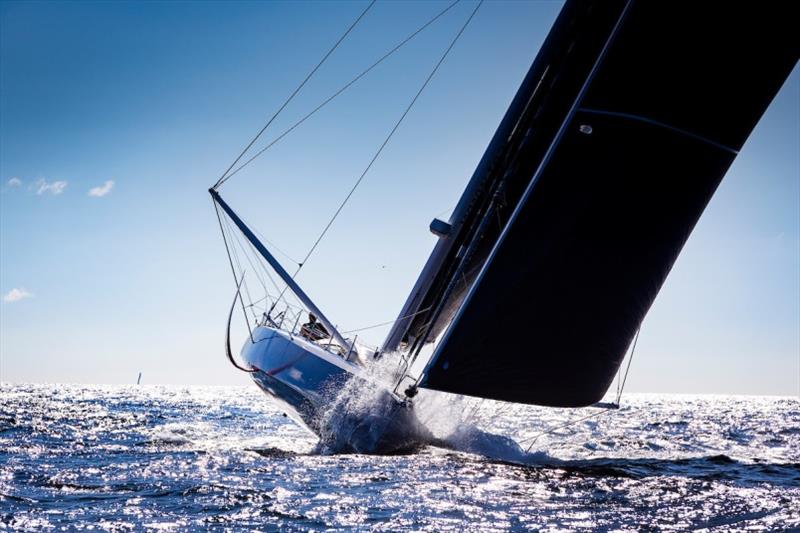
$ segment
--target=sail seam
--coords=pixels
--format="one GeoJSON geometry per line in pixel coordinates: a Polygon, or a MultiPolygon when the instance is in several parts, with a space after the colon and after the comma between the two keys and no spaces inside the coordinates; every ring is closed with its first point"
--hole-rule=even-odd
{"type": "Polygon", "coordinates": [[[684,129],[643,116],[629,113],[582,107],[577,110],[578,112],[622,118],[645,123],[669,130],[679,134],[711,145],[734,155],[738,155],[738,150],[734,149],[703,136],[684,129]]]}

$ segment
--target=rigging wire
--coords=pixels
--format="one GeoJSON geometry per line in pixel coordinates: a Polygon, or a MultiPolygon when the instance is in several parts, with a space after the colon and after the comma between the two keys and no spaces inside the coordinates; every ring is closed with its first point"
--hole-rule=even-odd
{"type": "MultiPolygon", "coordinates": [[[[530,441],[530,445],[525,449],[527,454],[538,439],[545,435],[550,434],[563,428],[571,426],[586,420],[607,414],[612,411],[608,409],[604,409],[598,412],[595,412],[577,419],[568,421],[531,437],[519,441],[520,445],[530,441]]],[[[635,351],[641,329],[641,324],[634,338],[631,351],[622,381],[621,386],[618,386],[617,394],[615,402],[618,409],[621,397],[627,378],[635,351]]]]}
{"type": "MultiPolygon", "coordinates": [[[[275,288],[276,292],[280,291],[278,284],[269,272],[264,263],[260,258],[257,252],[250,241],[246,241],[249,249],[256,261],[256,262],[269,280],[274,288],[275,288]]],[[[260,299],[252,303],[257,303],[263,299],[260,299]]],[[[265,293],[269,295],[269,292],[265,289],[265,293]]]]}
{"type": "MultiPolygon", "coordinates": [[[[253,270],[254,274],[258,280],[266,294],[268,292],[265,284],[256,267],[250,257],[250,253],[248,253],[244,246],[239,238],[238,234],[234,233],[233,234],[236,242],[241,249],[247,261],[250,265],[253,270]]],[[[250,297],[250,304],[248,307],[253,308],[253,301],[250,297]]],[[[261,264],[258,260],[256,255],[256,263],[261,264]]],[[[275,289],[279,290],[276,284],[275,289]]]]}
{"type": "MultiPolygon", "coordinates": [[[[301,119],[233,172],[231,170],[305,84],[367,12],[376,1],[373,0],[319,63],[270,119],[219,179],[213,188],[216,189],[236,173],[340,94],[369,72],[457,4],[461,0],[456,0],[401,42],[308,114],[301,119]]],[[[301,262],[292,277],[296,277],[307,261],[316,249],[334,222],[408,114],[430,82],[477,12],[484,0],[480,0],[438,61],[415,95],[338,208],[301,262]]],[[[232,270],[236,281],[236,273],[218,209],[214,203],[232,270]]],[[[282,300],[289,286],[285,286],[281,292],[273,307],[282,300]]],[[[247,284],[245,283],[245,291],[253,307],[247,284]]],[[[246,313],[243,298],[240,293],[240,300],[246,317],[246,313]]],[[[241,270],[237,254],[234,249],[234,257],[241,270]]],[[[386,324],[381,324],[362,329],[368,329],[386,324]]],[[[282,252],[286,257],[295,262],[291,257],[282,252]]],[[[263,281],[259,276],[259,280],[265,288],[263,281]]],[[[244,252],[249,262],[249,256],[244,252]]]]}
{"type": "Polygon", "coordinates": [[[480,410],[483,406],[485,398],[476,398],[472,405],[472,409],[469,414],[464,420],[469,424],[475,425],[476,415],[480,410]]]}
{"type": "MultiPolygon", "coordinates": [[[[275,288],[280,294],[268,311],[265,307],[266,314],[271,314],[272,311],[283,298],[288,285],[281,288],[270,274],[264,263],[263,259],[259,255],[250,241],[246,239],[247,248],[242,243],[237,231],[233,229],[230,221],[225,217],[224,222],[231,241],[231,254],[240,271],[243,272],[237,249],[233,245],[234,241],[237,244],[245,258],[252,268],[265,293],[269,296],[269,292],[263,279],[258,273],[258,269],[250,258],[251,253],[254,257],[256,262],[275,288]]],[[[244,307],[250,309],[254,319],[258,321],[258,315],[255,309],[255,304],[263,301],[266,297],[254,301],[245,278],[243,283],[249,304],[244,307]]],[[[294,299],[297,304],[293,305],[288,302],[284,302],[287,307],[295,307],[302,310],[305,309],[302,302],[292,293],[294,299]]]]}
{"type": "Polygon", "coordinates": [[[455,0],[445,8],[403,40],[396,45],[368,67],[352,79],[329,97],[323,101],[315,108],[300,119],[242,164],[219,181],[219,186],[240,171],[282,139],[292,131],[348,89],[367,74],[433,23],[462,0],[455,0]]]}
{"type": "Polygon", "coordinates": [[[222,218],[219,212],[219,207],[212,197],[212,201],[218,221],[229,262],[235,282],[237,286],[237,292],[245,320],[252,343],[253,341],[252,331],[250,328],[249,321],[239,286],[237,274],[234,266],[222,221],[222,218]]]}
{"type": "MultiPolygon", "coordinates": [[[[348,193],[301,262],[298,263],[298,267],[292,276],[292,280],[297,276],[304,266],[360,184],[389,141],[397,130],[435,74],[465,30],[481,6],[484,0],[480,0],[436,64],[401,116],[387,136],[367,166],[348,193]]],[[[460,0],[456,1],[444,10],[402,43],[403,44],[448,10],[460,0]]],[[[279,303],[288,288],[288,284],[281,293],[273,307],[279,303]]]]}
{"type": "MultiPolygon", "coordinates": [[[[248,301],[252,303],[253,299],[250,293],[246,279],[244,279],[244,270],[241,265],[236,247],[235,248],[232,244],[231,248],[231,252],[234,260],[238,268],[238,272],[242,272],[243,280],[243,284],[248,301]]],[[[228,233],[232,238],[238,241],[238,237],[231,227],[230,222],[226,217],[225,221],[228,233]]],[[[256,317],[255,312],[251,310],[254,317],[256,317]]],[[[241,246],[240,242],[239,244],[240,248],[241,246]]],[[[233,239],[232,242],[233,245],[233,239]]]]}
{"type": "Polygon", "coordinates": [[[434,215],[434,218],[439,218],[445,215],[450,214],[454,211],[456,206],[453,206],[448,209],[443,211],[438,214],[434,215]]]}
{"type": "Polygon", "coordinates": [[[230,345],[230,328],[233,311],[236,305],[236,301],[240,295],[240,289],[242,282],[244,279],[244,273],[242,273],[242,277],[240,281],[237,282],[237,290],[230,308],[227,322],[225,348],[227,357],[232,365],[239,370],[248,373],[254,373],[259,371],[257,368],[251,365],[250,368],[244,367],[237,363],[233,356],[230,345]]]}
{"type": "Polygon", "coordinates": [[[616,400],[618,406],[621,398],[627,378],[628,374],[635,351],[641,329],[641,325],[637,330],[634,340],[630,356],[629,355],[628,361],[621,385],[616,400]]]}
{"type": "MultiPolygon", "coordinates": [[[[242,243],[238,235],[230,226],[230,222],[226,220],[229,230],[253,270],[265,293],[269,294],[265,284],[258,272],[258,270],[251,260],[250,255],[252,252],[256,262],[261,268],[270,280],[277,291],[280,293],[281,289],[269,273],[262,260],[249,240],[244,240],[247,244],[247,248],[242,243]]],[[[260,299],[254,301],[248,289],[246,281],[244,285],[250,304],[246,307],[250,309],[254,319],[258,320],[258,316],[255,310],[254,304],[262,300],[260,299]]],[[[305,309],[301,301],[292,293],[296,302],[299,304],[299,309],[305,309]]],[[[233,247],[234,257],[238,264],[238,252],[233,247]]],[[[292,305],[286,302],[287,306],[292,305]]]]}
{"type": "MultiPolygon", "coordinates": [[[[270,281],[272,285],[275,289],[276,293],[280,293],[281,289],[278,284],[270,273],[268,268],[264,261],[262,260],[253,246],[249,241],[245,241],[248,243],[251,253],[255,256],[257,262],[266,276],[270,281]]],[[[266,292],[266,296],[254,302],[254,304],[266,299],[269,295],[269,291],[264,291],[266,292]]]]}
{"type": "MultiPolygon", "coordinates": [[[[251,263],[249,257],[250,253],[254,257],[256,262],[269,280],[276,291],[282,296],[287,287],[281,288],[270,273],[263,259],[250,241],[246,239],[244,241],[247,245],[247,250],[245,248],[241,241],[238,237],[238,235],[234,233],[236,240],[243,251],[251,266],[256,271],[256,275],[261,283],[265,293],[269,295],[269,291],[267,291],[265,284],[262,279],[257,273],[258,269],[251,263]],[[247,251],[249,250],[249,254],[247,251]]],[[[298,306],[302,309],[304,308],[303,303],[292,292],[294,299],[298,306]]],[[[255,301],[251,301],[250,307],[254,306],[252,305],[266,299],[262,298],[255,301]]],[[[286,305],[292,305],[287,302],[286,301],[286,305]]]]}
{"type": "MultiPolygon", "coordinates": [[[[266,275],[277,292],[280,292],[281,289],[270,274],[268,269],[265,267],[264,262],[249,240],[245,239],[245,243],[248,245],[246,249],[239,238],[238,233],[233,231],[228,222],[228,227],[242,251],[253,270],[265,293],[269,294],[263,279],[259,274],[258,269],[251,260],[250,256],[252,255],[255,260],[255,262],[266,275]]],[[[251,298],[249,307],[253,307],[254,304],[260,302],[264,298],[254,301],[251,298]]]]}
{"type": "Polygon", "coordinates": [[[218,180],[212,188],[217,189],[227,179],[226,176],[231,170],[279,115],[323,64],[338,47],[346,37],[373,6],[377,0],[372,0],[338,40],[328,51],[318,63],[290,95],[256,135],[227,169],[218,180]]]}
{"type": "Polygon", "coordinates": [[[498,410],[493,413],[493,417],[497,419],[506,414],[514,407],[514,403],[510,402],[504,402],[498,410]]]}
{"type": "Polygon", "coordinates": [[[239,216],[243,221],[251,230],[255,234],[264,242],[270,245],[270,248],[276,251],[282,255],[286,258],[291,262],[295,264],[299,264],[299,262],[287,253],[281,249],[277,247],[274,243],[265,237],[263,233],[262,233],[243,216],[239,214],[239,216]]]}
{"type": "Polygon", "coordinates": [[[531,441],[529,446],[524,450],[528,453],[539,438],[545,435],[550,434],[561,429],[578,423],[583,421],[603,415],[607,414],[611,411],[605,410],[593,413],[575,420],[572,420],[554,427],[538,434],[533,437],[519,441],[520,445],[526,442],[531,441]]]}
{"type": "Polygon", "coordinates": [[[467,27],[481,6],[484,0],[480,0],[449,45],[436,64],[401,116],[387,136],[336,211],[319,236],[309,251],[300,263],[297,270],[293,276],[293,279],[304,266],[358,187],[399,127],[444,61],[467,27]]]}
{"type": "Polygon", "coordinates": [[[365,327],[350,330],[341,332],[344,334],[349,333],[353,333],[368,330],[387,325],[389,325],[404,319],[413,317],[419,314],[426,312],[432,308],[430,306],[426,308],[407,315],[396,318],[396,319],[365,327]]]}

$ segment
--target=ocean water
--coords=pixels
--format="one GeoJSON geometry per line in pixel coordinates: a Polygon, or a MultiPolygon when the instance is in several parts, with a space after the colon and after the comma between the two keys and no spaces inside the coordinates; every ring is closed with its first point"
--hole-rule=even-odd
{"type": "Polygon", "coordinates": [[[21,531],[107,530],[331,531],[362,530],[390,531],[669,530],[783,530],[800,527],[800,402],[795,398],[653,395],[625,394],[620,410],[556,410],[434,396],[420,398],[421,415],[450,448],[428,446],[406,455],[376,456],[319,453],[315,439],[275,409],[255,387],[213,387],[26,385],[0,385],[0,530],[21,531]],[[522,448],[500,434],[523,442],[522,448]]]}

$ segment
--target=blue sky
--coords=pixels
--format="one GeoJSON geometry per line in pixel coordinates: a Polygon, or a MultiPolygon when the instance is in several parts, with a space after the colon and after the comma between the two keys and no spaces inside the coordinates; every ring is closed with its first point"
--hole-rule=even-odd
{"type": "MultiPolygon", "coordinates": [[[[234,287],[207,189],[366,4],[362,2],[4,3],[0,4],[0,290],[7,301],[0,303],[0,380],[16,382],[132,382],[141,370],[147,383],[247,383],[226,361],[222,352],[225,318],[234,287]]],[[[784,394],[800,393],[800,74],[796,67],[727,175],[689,241],[644,324],[627,388],[634,391],[784,394]]],[[[486,2],[300,276],[299,282],[332,319],[348,330],[393,319],[435,242],[426,225],[452,208],[560,8],[560,2],[486,2]]],[[[224,186],[221,194],[252,224],[291,257],[303,256],[475,4],[464,1],[224,186]]],[[[263,138],[271,139],[445,6],[442,2],[378,2],[263,138]]],[[[387,328],[369,330],[366,340],[379,345],[387,328]]]]}

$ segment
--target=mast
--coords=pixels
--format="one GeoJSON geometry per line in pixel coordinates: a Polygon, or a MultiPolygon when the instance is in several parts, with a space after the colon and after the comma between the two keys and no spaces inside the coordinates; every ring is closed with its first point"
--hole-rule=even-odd
{"type": "Polygon", "coordinates": [[[347,350],[357,351],[355,346],[344,338],[325,315],[299,286],[271,253],[266,248],[221,197],[212,187],[209,191],[213,200],[218,204],[255,248],[269,264],[310,312],[312,312],[331,334],[334,340],[347,350]]]}

